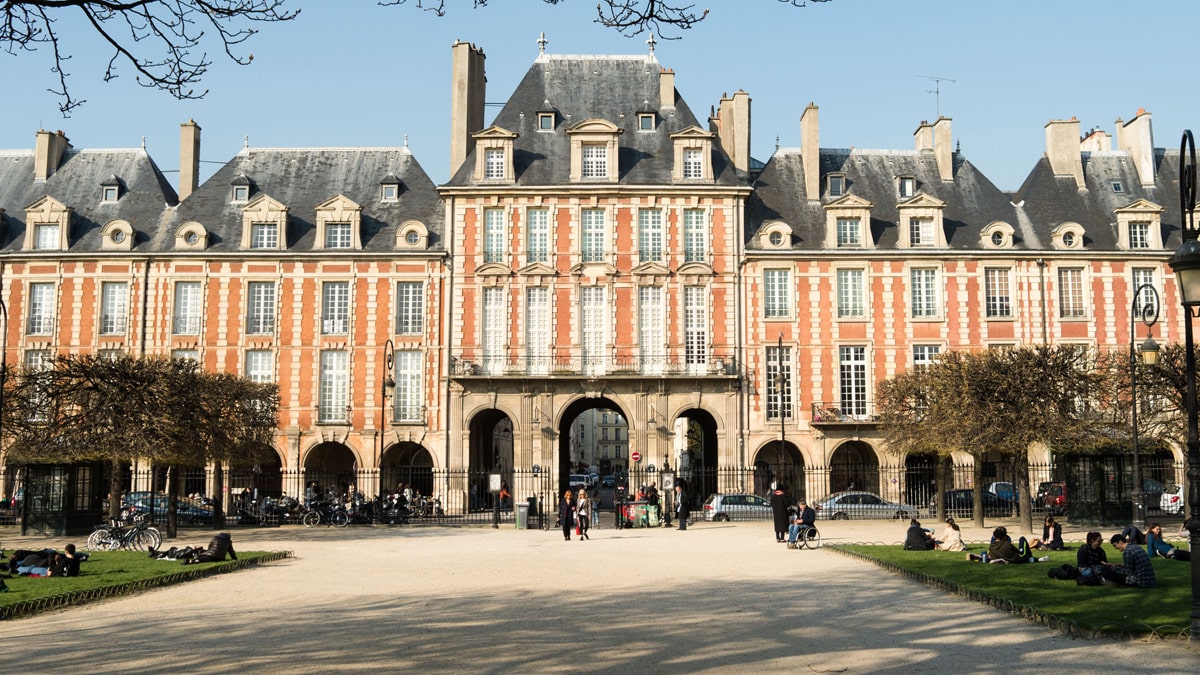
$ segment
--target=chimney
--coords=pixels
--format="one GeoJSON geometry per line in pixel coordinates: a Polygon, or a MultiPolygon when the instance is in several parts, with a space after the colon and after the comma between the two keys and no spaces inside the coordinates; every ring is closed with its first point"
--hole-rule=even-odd
{"type": "Polygon", "coordinates": [[[451,151],[450,174],[454,174],[474,148],[475,142],[472,134],[483,129],[484,101],[486,82],[484,67],[485,56],[482,50],[469,43],[456,41],[452,47],[452,99],[451,122],[451,151]]]}
{"type": "Polygon", "coordinates": [[[1045,125],[1046,137],[1046,155],[1055,176],[1066,176],[1073,177],[1079,190],[1087,189],[1084,179],[1079,137],[1080,126],[1077,118],[1073,117],[1069,120],[1052,120],[1045,125]]]}
{"type": "Polygon", "coordinates": [[[1080,150],[1083,152],[1107,152],[1112,150],[1112,145],[1111,138],[1103,129],[1093,129],[1089,133],[1080,143],[1080,150]]]}
{"type": "Polygon", "coordinates": [[[923,152],[932,152],[934,147],[933,142],[933,126],[925,120],[922,120],[916,131],[914,132],[915,150],[923,152]]]}
{"type": "Polygon", "coordinates": [[[663,68],[660,72],[660,107],[675,107],[675,74],[672,68],[663,68]]]}
{"type": "Polygon", "coordinates": [[[39,130],[36,135],[35,150],[35,180],[46,180],[57,170],[66,149],[71,147],[68,139],[61,130],[53,133],[45,130],[39,130]]]}
{"type": "Polygon", "coordinates": [[[953,144],[951,130],[951,118],[939,117],[933,125],[934,153],[941,180],[947,182],[953,182],[953,144]]]}
{"type": "Polygon", "coordinates": [[[180,176],[178,194],[179,200],[183,201],[198,188],[199,161],[201,128],[192,119],[185,123],[181,124],[180,151],[180,176]]]}
{"type": "Polygon", "coordinates": [[[814,103],[810,102],[803,112],[800,120],[801,134],[801,156],[804,178],[804,183],[806,198],[810,201],[817,201],[820,195],[819,174],[819,141],[818,108],[814,103]]]}
{"type": "Polygon", "coordinates": [[[710,125],[715,122],[718,139],[723,149],[730,158],[738,175],[745,176],[749,174],[750,144],[750,95],[741,89],[731,96],[723,95],[714,119],[710,120],[710,125]]]}
{"type": "Polygon", "coordinates": [[[1123,125],[1117,124],[1117,149],[1127,153],[1138,172],[1142,186],[1155,186],[1155,171],[1154,154],[1151,121],[1151,114],[1140,107],[1135,117],[1123,125]]]}

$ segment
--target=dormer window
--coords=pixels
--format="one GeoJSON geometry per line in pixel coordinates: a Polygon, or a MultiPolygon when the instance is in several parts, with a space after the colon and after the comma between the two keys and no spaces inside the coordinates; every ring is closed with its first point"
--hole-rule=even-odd
{"type": "Polygon", "coordinates": [[[587,119],[567,129],[570,140],[571,163],[570,168],[570,181],[605,182],[616,182],[618,175],[618,137],[623,130],[611,122],[601,119],[587,119]]]}
{"type": "Polygon", "coordinates": [[[911,176],[900,176],[898,179],[898,192],[900,198],[908,198],[914,196],[916,192],[916,179],[911,176]]]}
{"type": "Polygon", "coordinates": [[[551,112],[538,112],[538,131],[553,131],[555,126],[555,113],[551,112]]]}
{"type": "Polygon", "coordinates": [[[484,178],[492,180],[500,179],[504,179],[504,150],[500,148],[487,148],[485,151],[485,165],[484,178]]]}
{"type": "Polygon", "coordinates": [[[1062,243],[1065,248],[1075,248],[1077,243],[1077,235],[1073,232],[1067,232],[1062,235],[1062,243]]]}
{"type": "Polygon", "coordinates": [[[872,202],[853,195],[847,195],[835,201],[825,204],[825,231],[823,242],[824,248],[852,249],[857,248],[874,248],[874,243],[870,230],[872,202]]]}
{"type": "Polygon", "coordinates": [[[472,135],[476,142],[475,162],[473,179],[480,182],[484,181],[493,182],[503,181],[510,182],[515,179],[513,163],[513,144],[518,135],[495,125],[472,135]]]}
{"type": "Polygon", "coordinates": [[[581,175],[585,179],[607,178],[607,173],[608,161],[607,146],[602,144],[584,144],[582,147],[582,168],[581,175]]]}
{"type": "Polygon", "coordinates": [[[251,194],[251,180],[244,174],[240,174],[231,181],[231,201],[236,202],[245,202],[249,201],[251,194]]]}
{"type": "Polygon", "coordinates": [[[837,248],[858,248],[862,247],[862,228],[860,219],[856,218],[837,218],[836,222],[837,234],[837,248]]]}
{"type": "Polygon", "coordinates": [[[1051,238],[1053,246],[1057,249],[1082,249],[1084,230],[1080,224],[1073,222],[1066,222],[1053,229],[1051,233],[1051,238]]]}
{"type": "Polygon", "coordinates": [[[1005,237],[1003,233],[996,231],[998,232],[993,232],[990,238],[992,245],[996,247],[1000,247],[1004,246],[1005,242],[1005,237]]]}
{"type": "Polygon", "coordinates": [[[656,115],[652,113],[638,113],[638,127],[639,131],[654,131],[656,127],[656,115]]]}
{"type": "Polygon", "coordinates": [[[1161,219],[1162,207],[1145,199],[1137,199],[1132,204],[1113,210],[1117,218],[1118,232],[1118,246],[1125,250],[1159,250],[1163,249],[1161,219]]]}
{"type": "Polygon", "coordinates": [[[943,213],[945,203],[927,194],[919,194],[898,204],[899,216],[899,240],[898,245],[902,248],[945,248],[947,244],[945,237],[943,222],[943,213]]]}
{"type": "Polygon", "coordinates": [[[72,209],[51,197],[45,196],[25,208],[25,222],[31,224],[25,231],[24,248],[28,250],[48,251],[52,250],[63,251],[68,249],[68,240],[72,209]]]}
{"type": "Polygon", "coordinates": [[[361,243],[359,233],[361,229],[361,206],[342,195],[338,195],[316,206],[316,246],[328,250],[361,250],[361,243]]]}
{"type": "Polygon", "coordinates": [[[671,134],[674,147],[674,157],[672,179],[676,182],[712,182],[715,177],[711,159],[714,134],[703,130],[695,126],[690,126],[684,130],[671,134]]]}
{"type": "Polygon", "coordinates": [[[1123,193],[1124,191],[1122,183],[1117,181],[1111,182],[1113,193],[1123,193]]]}
{"type": "Polygon", "coordinates": [[[1149,236],[1150,222],[1139,221],[1139,222],[1129,222],[1129,245],[1130,249],[1149,249],[1149,236]]]}
{"type": "Polygon", "coordinates": [[[351,225],[348,223],[329,223],[325,225],[324,249],[352,249],[351,225]]]}
{"type": "Polygon", "coordinates": [[[988,249],[1004,249],[1011,248],[1013,244],[1014,229],[1008,223],[1001,221],[994,221],[986,226],[981,232],[980,243],[983,248],[988,249]]]}
{"type": "Polygon", "coordinates": [[[121,180],[115,175],[113,175],[101,183],[101,199],[102,203],[114,203],[118,201],[121,195],[121,189],[122,185],[121,180]]]}
{"type": "Polygon", "coordinates": [[[390,173],[380,182],[380,200],[386,202],[393,202],[399,200],[401,184],[400,180],[394,175],[390,173]]]}
{"type": "Polygon", "coordinates": [[[842,197],[845,193],[846,181],[844,175],[840,174],[831,174],[827,176],[827,194],[831,197],[842,197]]]}
{"type": "Polygon", "coordinates": [[[932,219],[924,218],[914,218],[909,221],[910,239],[910,246],[915,248],[920,247],[932,247],[935,245],[932,219]]]}
{"type": "MultiPolygon", "coordinates": [[[[267,195],[261,193],[241,209],[242,227],[241,248],[256,250],[281,250],[285,248],[288,240],[287,233],[288,207],[267,195]]],[[[321,241],[319,232],[317,241],[321,241]]]]}
{"type": "Polygon", "coordinates": [[[703,167],[701,151],[699,148],[684,148],[683,167],[683,177],[686,179],[698,179],[703,177],[703,167]]]}
{"type": "Polygon", "coordinates": [[[274,223],[251,223],[250,246],[251,249],[278,249],[279,245],[278,226],[274,223]]]}

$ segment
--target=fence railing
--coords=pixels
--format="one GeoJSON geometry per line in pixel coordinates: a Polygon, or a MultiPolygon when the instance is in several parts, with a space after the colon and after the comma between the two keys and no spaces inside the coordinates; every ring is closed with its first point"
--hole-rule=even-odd
{"type": "Polygon", "coordinates": [[[730,377],[738,375],[740,370],[734,356],[721,354],[699,354],[690,358],[685,355],[606,355],[594,356],[572,354],[539,357],[535,356],[513,356],[499,355],[494,357],[481,355],[473,358],[451,357],[451,372],[458,378],[509,376],[587,376],[601,374],[621,376],[695,376],[730,377]]]}

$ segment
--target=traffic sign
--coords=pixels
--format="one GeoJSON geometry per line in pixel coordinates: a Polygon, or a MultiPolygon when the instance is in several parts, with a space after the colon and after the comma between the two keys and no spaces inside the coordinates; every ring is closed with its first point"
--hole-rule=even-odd
{"type": "Polygon", "coordinates": [[[640,462],[641,458],[641,453],[637,451],[633,451],[630,456],[633,462],[640,462]]]}

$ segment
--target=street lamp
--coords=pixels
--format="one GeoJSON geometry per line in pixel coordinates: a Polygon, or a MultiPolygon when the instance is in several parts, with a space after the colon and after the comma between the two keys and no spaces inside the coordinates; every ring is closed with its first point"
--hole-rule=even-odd
{"type": "MultiPolygon", "coordinates": [[[[384,344],[384,371],[381,383],[380,414],[380,420],[378,450],[376,469],[381,468],[382,458],[384,447],[384,437],[386,429],[386,405],[389,395],[393,393],[396,385],[393,375],[394,357],[394,344],[389,338],[384,344]]],[[[379,489],[381,495],[383,488],[381,474],[379,489]]]]}
{"type": "Polygon", "coordinates": [[[1131,304],[1130,317],[1131,328],[1129,357],[1132,407],[1131,414],[1133,455],[1132,522],[1143,527],[1145,522],[1144,488],[1139,460],[1139,441],[1137,417],[1138,400],[1137,395],[1137,365],[1140,350],[1141,360],[1150,366],[1158,362],[1159,347],[1152,337],[1152,330],[1159,317],[1159,295],[1152,284],[1146,283],[1136,286],[1131,304]],[[1137,349],[1135,346],[1136,336],[1135,329],[1138,316],[1148,329],[1147,339],[1137,349]]]}
{"type": "Polygon", "coordinates": [[[786,423],[784,413],[784,390],[785,378],[783,368],[784,364],[783,357],[783,347],[782,334],[781,332],[778,339],[777,360],[777,371],[775,377],[777,399],[778,397],[777,407],[780,419],[780,444],[778,453],[779,463],[779,474],[778,478],[782,478],[784,471],[784,456],[786,423]]]}
{"type": "Polygon", "coordinates": [[[1197,194],[1196,157],[1194,140],[1190,130],[1185,130],[1181,141],[1180,158],[1180,221],[1184,242],[1168,262],[1176,276],[1185,313],[1184,325],[1187,425],[1187,451],[1188,517],[1186,525],[1189,532],[1191,556],[1191,578],[1192,590],[1190,640],[1193,645],[1200,642],[1200,556],[1196,555],[1200,548],[1200,519],[1196,516],[1200,507],[1200,433],[1198,429],[1196,387],[1196,366],[1192,322],[1193,312],[1200,308],[1200,235],[1193,215],[1197,194]]]}

